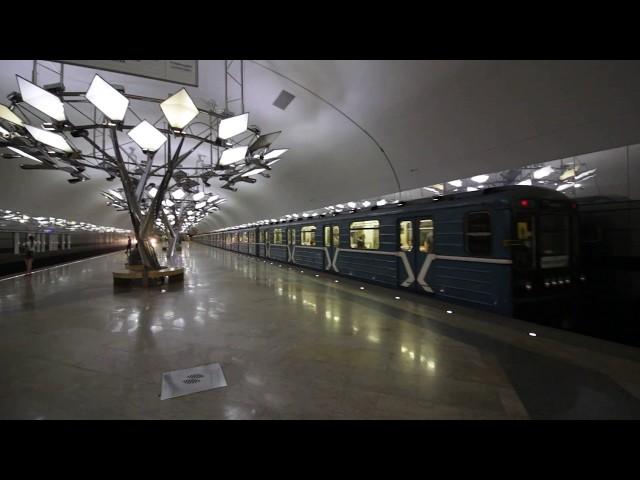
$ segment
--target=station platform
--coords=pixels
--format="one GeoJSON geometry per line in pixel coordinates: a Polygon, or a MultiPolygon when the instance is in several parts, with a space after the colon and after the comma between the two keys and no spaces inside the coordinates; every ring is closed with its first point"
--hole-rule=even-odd
{"type": "Polygon", "coordinates": [[[640,350],[571,333],[446,304],[425,297],[225,251],[190,242],[183,245],[182,264],[186,270],[184,284],[145,289],[114,290],[111,273],[124,265],[125,255],[121,252],[0,281],[0,419],[557,419],[640,419],[640,350]],[[165,400],[160,399],[162,373],[217,362],[221,365],[228,386],[165,400]]]}

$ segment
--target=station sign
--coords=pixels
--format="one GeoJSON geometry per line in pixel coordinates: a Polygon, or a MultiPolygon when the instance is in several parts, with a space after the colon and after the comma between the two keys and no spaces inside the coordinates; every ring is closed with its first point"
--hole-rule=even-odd
{"type": "Polygon", "coordinates": [[[198,60],[56,60],[56,61],[67,64],[97,69],[111,72],[120,73],[197,87],[198,85],[198,60]]]}

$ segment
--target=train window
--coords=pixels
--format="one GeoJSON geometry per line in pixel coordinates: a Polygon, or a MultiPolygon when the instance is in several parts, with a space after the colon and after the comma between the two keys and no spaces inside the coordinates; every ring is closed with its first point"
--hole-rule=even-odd
{"type": "Polygon", "coordinates": [[[14,244],[13,233],[9,232],[0,232],[0,253],[8,253],[10,254],[14,252],[14,244]]]}
{"type": "Polygon", "coordinates": [[[248,232],[244,231],[246,232],[242,232],[241,237],[241,243],[248,243],[248,232]]]}
{"type": "Polygon", "coordinates": [[[569,224],[569,216],[561,214],[544,214],[539,216],[539,227],[538,232],[539,250],[541,255],[540,262],[540,267],[544,269],[551,268],[567,267],[569,262],[570,231],[569,224]]]}
{"type": "Polygon", "coordinates": [[[332,228],[332,246],[337,248],[338,246],[339,248],[340,241],[339,230],[339,226],[335,225],[332,228]]]}
{"type": "Polygon", "coordinates": [[[301,228],[301,245],[315,246],[315,240],[316,226],[306,226],[301,228]]]}
{"type": "Polygon", "coordinates": [[[535,231],[534,218],[532,213],[521,212],[516,214],[515,218],[516,232],[516,236],[518,243],[512,250],[512,255],[514,266],[520,269],[535,268],[535,243],[535,231]]]}
{"type": "Polygon", "coordinates": [[[289,245],[295,245],[296,241],[296,231],[294,228],[291,228],[287,229],[287,241],[289,245]]]}
{"type": "Polygon", "coordinates": [[[279,245],[283,244],[283,230],[281,229],[274,229],[273,245],[274,244],[279,245]]]}
{"type": "Polygon", "coordinates": [[[327,225],[328,226],[324,226],[324,246],[330,246],[331,244],[331,227],[327,225]]]}
{"type": "Polygon", "coordinates": [[[419,221],[420,241],[420,252],[425,253],[433,253],[434,247],[434,225],[432,219],[423,219],[419,221]]]}
{"type": "Polygon", "coordinates": [[[408,220],[409,221],[401,221],[399,233],[400,233],[400,250],[408,252],[412,250],[413,246],[413,242],[412,221],[408,220]]]}
{"type": "Polygon", "coordinates": [[[367,221],[352,222],[350,226],[350,244],[351,248],[362,249],[379,249],[379,220],[369,220],[367,221]]]}
{"type": "Polygon", "coordinates": [[[260,243],[264,243],[265,239],[264,238],[264,230],[259,230],[259,241],[260,243]]]}
{"type": "Polygon", "coordinates": [[[467,214],[466,219],[465,231],[466,235],[466,251],[472,254],[487,255],[491,254],[491,244],[492,238],[490,216],[488,212],[472,212],[467,214]]]}

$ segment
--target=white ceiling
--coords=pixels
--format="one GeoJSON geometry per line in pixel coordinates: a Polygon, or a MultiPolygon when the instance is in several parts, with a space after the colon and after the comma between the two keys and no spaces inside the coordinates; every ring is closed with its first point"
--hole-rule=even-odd
{"type": "MultiPolygon", "coordinates": [[[[403,190],[474,175],[640,142],[640,61],[272,61],[262,60],[257,62],[291,79],[333,104],[369,132],[386,151],[396,170],[403,190]]],[[[199,226],[203,231],[397,191],[395,179],[381,151],[364,132],[329,105],[287,79],[252,62],[245,62],[245,108],[250,114],[250,123],[258,125],[265,132],[280,130],[284,131],[274,146],[292,149],[274,167],[270,180],[257,176],[257,184],[239,184],[239,192],[213,189],[228,198],[221,211],[199,226]],[[283,88],[297,96],[284,112],[271,104],[283,88]]],[[[9,209],[119,227],[128,227],[128,217],[107,207],[98,192],[112,186],[101,172],[88,171],[92,181],[71,185],[66,174],[47,171],[26,171],[19,169],[19,161],[1,159],[0,164],[0,207],[9,209]]],[[[199,106],[210,100],[224,103],[223,61],[200,61],[200,88],[186,88],[199,106]]],[[[125,85],[128,93],[164,97],[182,87],[163,82],[103,72],[106,81],[125,85]]],[[[0,94],[4,97],[16,88],[15,73],[30,78],[32,61],[0,61],[0,94]]],[[[86,90],[95,70],[66,66],[65,83],[68,90],[86,90]]],[[[161,113],[159,109],[142,113],[154,121],[161,113]]]]}

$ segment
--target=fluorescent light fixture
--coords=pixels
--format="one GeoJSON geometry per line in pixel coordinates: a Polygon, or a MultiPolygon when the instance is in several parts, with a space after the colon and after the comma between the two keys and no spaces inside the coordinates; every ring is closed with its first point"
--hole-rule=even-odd
{"type": "Polygon", "coordinates": [[[207,202],[212,202],[216,201],[219,197],[218,195],[214,195],[210,197],[207,200],[207,202]]]}
{"type": "Polygon", "coordinates": [[[249,152],[252,153],[263,148],[268,148],[277,138],[280,135],[281,131],[276,131],[278,132],[274,132],[259,136],[249,147],[249,152]]]}
{"type": "Polygon", "coordinates": [[[204,207],[204,205],[205,207],[207,203],[206,201],[204,202],[196,203],[195,207],[196,209],[200,209],[204,207]]]}
{"type": "Polygon", "coordinates": [[[2,104],[0,104],[0,118],[1,118],[11,123],[19,125],[23,125],[24,122],[14,113],[9,108],[2,104]]]}
{"type": "Polygon", "coordinates": [[[123,121],[129,104],[128,99],[104,80],[100,76],[96,74],[93,79],[89,88],[85,95],[88,100],[109,119],[113,121],[123,121]]]}
{"type": "Polygon", "coordinates": [[[156,152],[168,139],[157,129],[144,119],[143,121],[134,128],[128,132],[129,137],[133,139],[138,146],[145,152],[156,152]]]}
{"type": "Polygon", "coordinates": [[[158,191],[159,190],[155,187],[150,188],[148,191],[149,196],[153,198],[157,195],[158,191]]]}
{"type": "Polygon", "coordinates": [[[245,159],[247,152],[248,146],[241,146],[224,150],[219,161],[219,165],[230,165],[237,162],[245,159]]]}
{"type": "Polygon", "coordinates": [[[218,137],[226,140],[247,130],[248,124],[248,112],[240,115],[228,118],[222,119],[219,124],[218,131],[218,137]]]}
{"type": "Polygon", "coordinates": [[[370,206],[371,204],[372,203],[368,201],[364,201],[362,204],[365,208],[370,206]]]}
{"type": "Polygon", "coordinates": [[[573,183],[566,183],[557,187],[556,191],[562,191],[567,189],[574,185],[573,183]]]}
{"type": "Polygon", "coordinates": [[[546,177],[552,173],[554,171],[552,167],[548,166],[546,166],[534,171],[533,176],[536,179],[540,179],[546,177]]]}
{"type": "Polygon", "coordinates": [[[51,93],[17,75],[19,89],[23,100],[28,104],[52,118],[58,121],[65,121],[66,117],[64,111],[63,104],[60,99],[51,93]]]}
{"type": "Polygon", "coordinates": [[[376,202],[377,207],[378,206],[383,206],[387,204],[387,201],[384,199],[382,199],[376,202]]]}
{"type": "Polygon", "coordinates": [[[357,204],[356,202],[348,202],[347,205],[351,208],[356,208],[357,204]]]}
{"type": "Polygon", "coordinates": [[[203,192],[199,192],[195,194],[194,194],[192,198],[194,201],[198,201],[202,200],[205,196],[205,193],[203,192]]]}
{"type": "Polygon", "coordinates": [[[167,120],[171,127],[180,130],[184,129],[187,125],[190,122],[198,115],[199,111],[185,89],[184,88],[160,104],[160,106],[167,120]]]}
{"type": "Polygon", "coordinates": [[[576,168],[568,168],[564,170],[564,172],[560,175],[559,180],[563,181],[567,179],[567,178],[574,177],[576,172],[575,169],[576,168]]]}
{"type": "Polygon", "coordinates": [[[263,156],[263,160],[268,160],[275,159],[279,157],[288,151],[290,149],[276,149],[269,152],[263,156]]]}
{"type": "Polygon", "coordinates": [[[275,159],[267,163],[268,166],[270,166],[274,164],[280,160],[282,159],[278,158],[276,159],[275,159]]]}
{"type": "Polygon", "coordinates": [[[467,192],[478,191],[478,189],[474,187],[468,187],[466,188],[467,192]]]}
{"type": "Polygon", "coordinates": [[[579,180],[591,174],[595,173],[597,169],[593,169],[584,172],[576,176],[575,177],[576,180],[579,180]]]}
{"type": "Polygon", "coordinates": [[[175,205],[175,203],[169,199],[166,199],[161,203],[165,206],[170,207],[174,205],[175,205]]]}
{"type": "Polygon", "coordinates": [[[527,179],[523,181],[517,183],[517,185],[524,185],[531,186],[532,184],[532,183],[531,179],[527,179]]]}
{"type": "Polygon", "coordinates": [[[462,186],[462,181],[460,180],[452,180],[454,181],[449,181],[448,183],[453,186],[458,188],[462,186]]]}
{"type": "Polygon", "coordinates": [[[8,146],[7,148],[13,151],[19,155],[23,157],[37,162],[40,164],[44,163],[43,162],[35,157],[19,149],[14,147],[8,146]]]}
{"type": "Polygon", "coordinates": [[[184,191],[180,188],[178,188],[178,189],[172,192],[171,195],[174,199],[180,200],[181,199],[186,195],[184,191]]]}
{"type": "Polygon", "coordinates": [[[255,168],[257,169],[253,169],[241,175],[242,177],[246,177],[254,175],[262,172],[266,170],[263,168],[255,168]]]}
{"type": "Polygon", "coordinates": [[[476,175],[478,176],[471,177],[471,180],[477,183],[484,183],[489,179],[489,175],[476,175]]]}
{"type": "Polygon", "coordinates": [[[28,125],[24,125],[25,127],[34,139],[39,142],[68,153],[72,153],[74,151],[62,135],[28,125]]]}
{"type": "Polygon", "coordinates": [[[423,187],[424,189],[436,194],[440,194],[441,192],[438,190],[434,188],[430,187],[423,187]]]}

